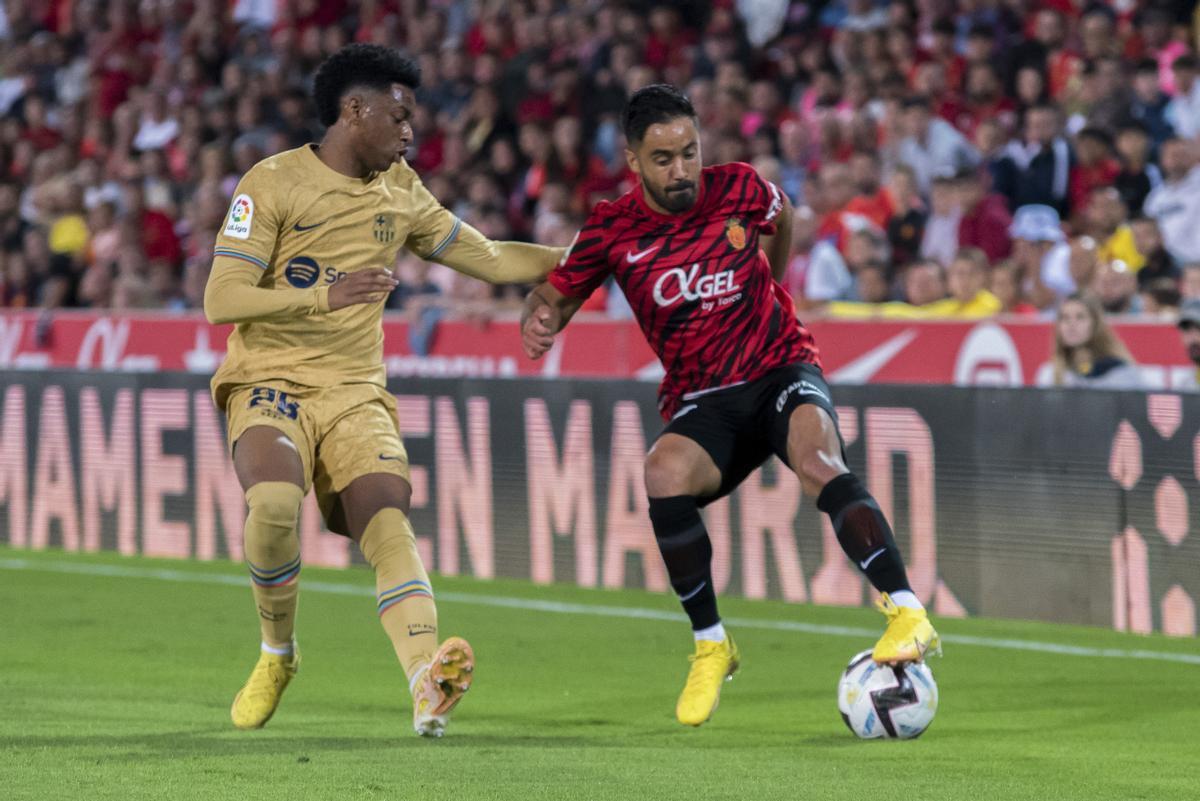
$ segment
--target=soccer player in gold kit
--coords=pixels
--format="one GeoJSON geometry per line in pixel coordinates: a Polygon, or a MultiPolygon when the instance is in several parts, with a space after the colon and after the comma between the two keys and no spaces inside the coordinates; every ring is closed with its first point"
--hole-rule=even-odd
{"type": "Polygon", "coordinates": [[[438,623],[432,588],[419,556],[407,513],[411,495],[407,455],[399,433],[394,400],[385,388],[381,319],[384,300],[397,284],[389,269],[401,248],[493,284],[540,281],[562,257],[561,249],[489,240],[441,206],[403,159],[413,136],[411,122],[420,74],[415,64],[386,47],[356,44],[343,48],[319,66],[313,96],[326,133],[321,143],[283,152],[259,162],[242,178],[217,241],[205,299],[205,313],[213,323],[235,323],[226,358],[211,382],[215,403],[226,412],[234,465],[249,504],[243,543],[260,620],[262,643],[259,660],[230,708],[235,727],[257,729],[269,721],[300,662],[294,636],[301,560],[297,530],[300,502],[312,486],[329,529],[353,538],[376,573],[379,617],[410,683],[416,733],[441,737],[449,713],[470,686],[475,657],[467,641],[454,636],[438,644],[438,623]]]}

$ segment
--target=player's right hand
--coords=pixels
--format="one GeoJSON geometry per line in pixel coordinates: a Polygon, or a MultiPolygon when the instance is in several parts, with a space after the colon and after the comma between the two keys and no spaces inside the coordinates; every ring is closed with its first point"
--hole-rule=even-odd
{"type": "Polygon", "coordinates": [[[554,341],[553,332],[550,326],[553,314],[549,306],[545,305],[539,305],[522,321],[522,342],[525,353],[531,360],[537,360],[550,350],[554,341]]]}
{"type": "Polygon", "coordinates": [[[380,268],[371,268],[349,273],[335,282],[329,289],[328,297],[330,312],[352,305],[383,302],[399,282],[388,269],[380,268]]]}

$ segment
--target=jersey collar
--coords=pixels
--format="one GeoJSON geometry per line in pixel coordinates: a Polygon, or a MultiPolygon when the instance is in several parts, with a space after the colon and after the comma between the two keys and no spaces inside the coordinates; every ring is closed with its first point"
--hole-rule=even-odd
{"type": "Polygon", "coordinates": [[[342,174],[325,164],[317,154],[317,144],[306,144],[301,148],[305,160],[309,162],[312,175],[324,184],[341,189],[360,190],[372,186],[384,173],[374,173],[367,181],[342,174]]]}

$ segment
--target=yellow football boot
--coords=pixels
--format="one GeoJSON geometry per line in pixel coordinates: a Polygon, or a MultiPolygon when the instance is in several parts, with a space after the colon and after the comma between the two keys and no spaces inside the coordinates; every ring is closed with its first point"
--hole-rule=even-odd
{"type": "Polygon", "coordinates": [[[873,650],[871,658],[878,663],[894,664],[920,661],[931,651],[940,655],[941,651],[940,639],[929,620],[926,611],[896,606],[887,593],[883,593],[876,603],[877,608],[888,618],[888,626],[873,650]]]}
{"type": "Polygon", "coordinates": [[[262,652],[248,680],[236,696],[231,707],[231,718],[236,728],[243,729],[255,729],[263,727],[273,715],[288,684],[298,671],[300,659],[298,648],[294,646],[292,655],[280,655],[262,652]]]}
{"type": "Polygon", "coordinates": [[[699,726],[709,720],[719,701],[720,690],[724,681],[732,677],[739,667],[739,652],[731,637],[727,635],[722,642],[696,640],[696,652],[688,658],[691,665],[685,686],[678,700],[676,710],[677,720],[684,725],[699,726]]]}
{"type": "Polygon", "coordinates": [[[429,664],[418,672],[412,683],[414,731],[420,736],[443,737],[449,714],[460,701],[471,685],[475,661],[473,650],[467,641],[459,637],[451,637],[442,643],[429,664]]]}

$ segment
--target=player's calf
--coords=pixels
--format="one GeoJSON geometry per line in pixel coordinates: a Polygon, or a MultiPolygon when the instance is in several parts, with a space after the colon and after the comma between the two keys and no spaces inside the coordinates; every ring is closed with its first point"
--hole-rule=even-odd
{"type": "Polygon", "coordinates": [[[852,472],[835,477],[822,489],[817,501],[818,508],[829,515],[842,548],[882,595],[881,609],[888,618],[888,628],[876,646],[873,657],[876,661],[894,663],[922,659],[928,650],[938,648],[938,639],[923,606],[911,589],[903,561],[890,526],[876,501],[852,472]]]}
{"type": "Polygon", "coordinates": [[[251,577],[252,590],[259,615],[263,645],[285,650],[293,640],[298,594],[298,582],[301,564],[297,527],[300,504],[305,493],[302,488],[289,482],[257,482],[244,493],[249,507],[244,529],[244,553],[251,577]]]}
{"type": "Polygon", "coordinates": [[[649,512],[657,543],[669,575],[671,584],[691,622],[693,631],[697,632],[719,626],[720,622],[711,574],[712,546],[695,498],[691,496],[681,495],[671,498],[649,498],[649,512]]]}

